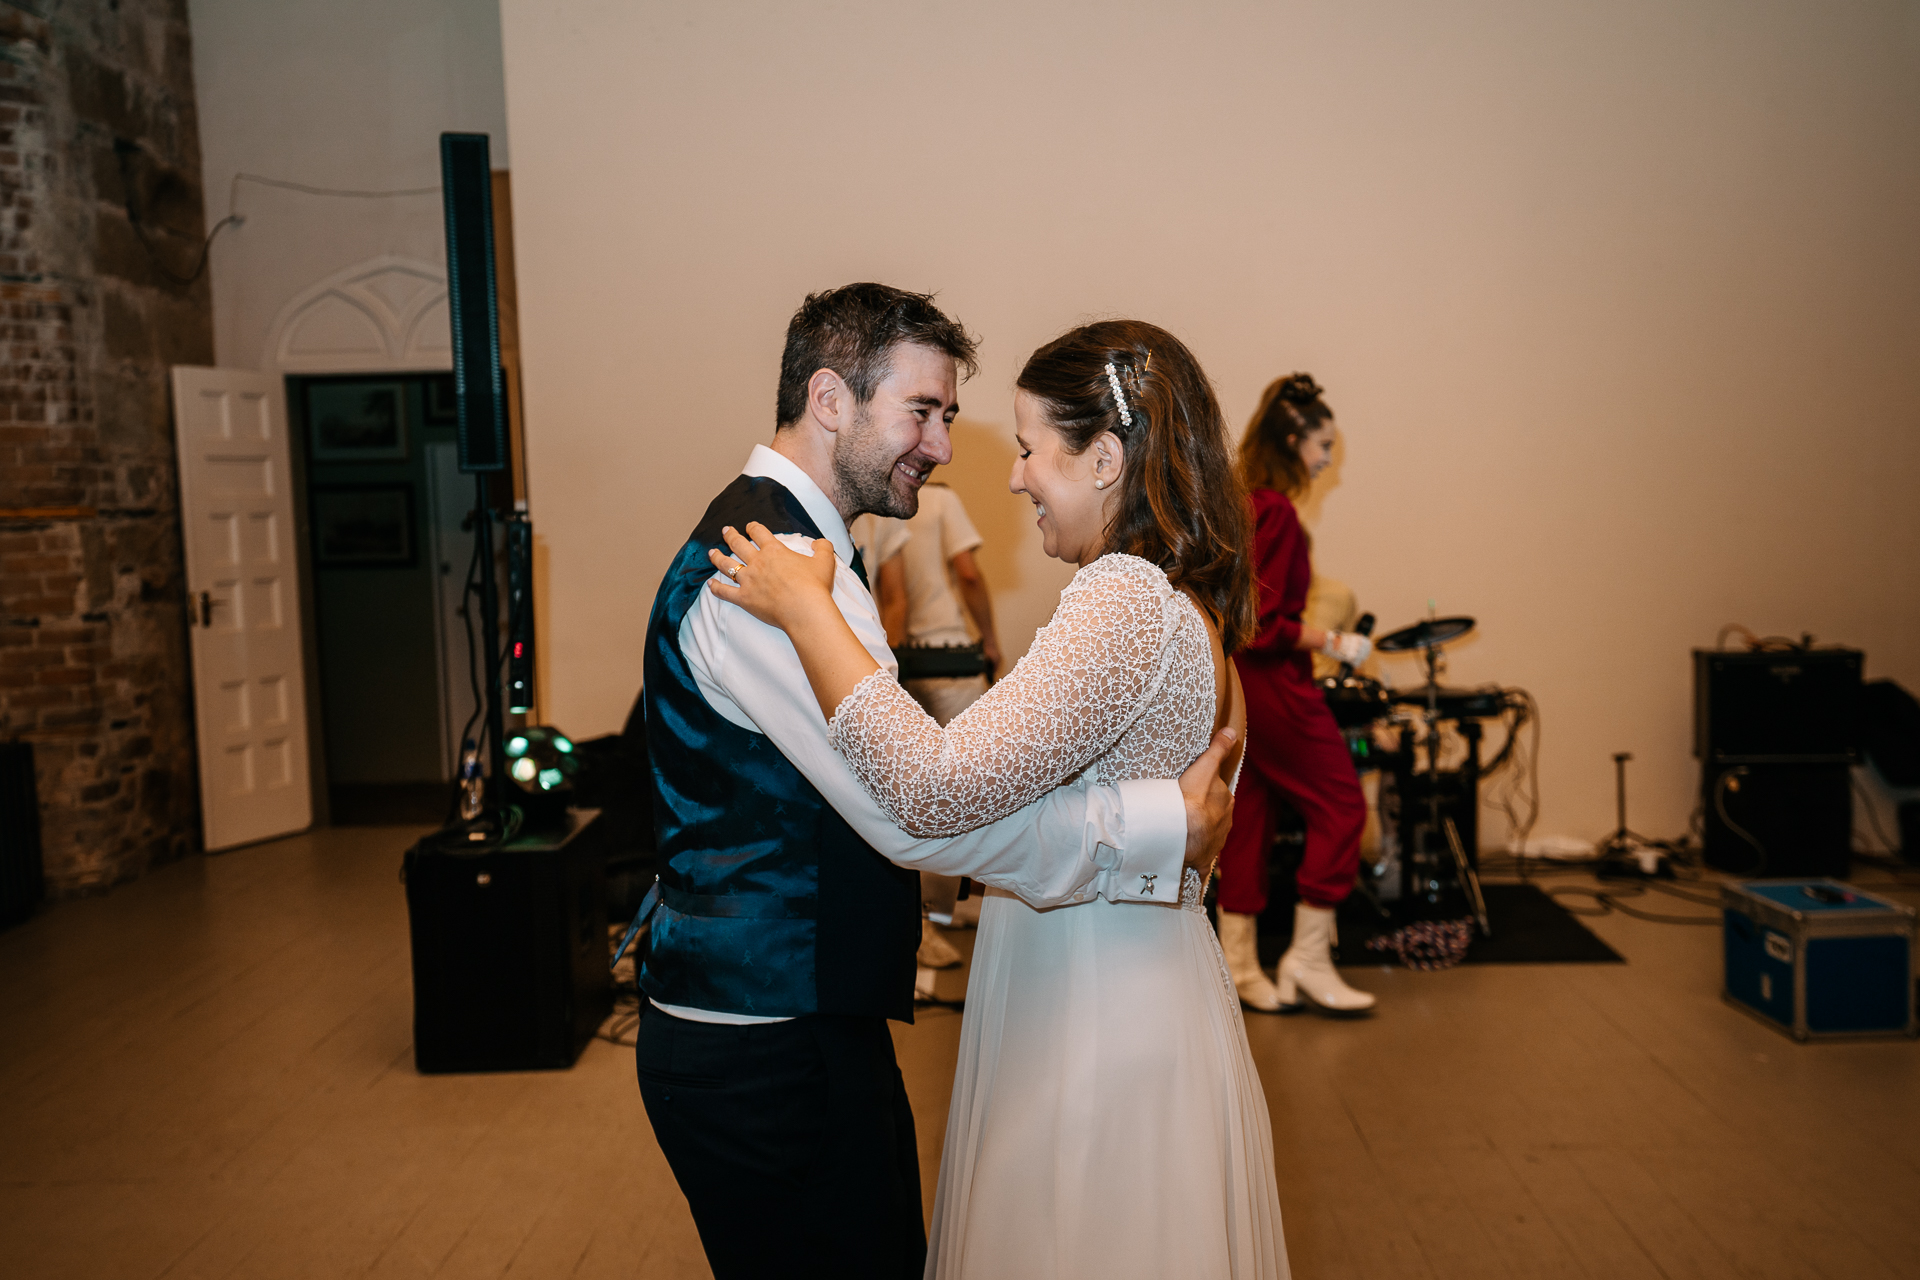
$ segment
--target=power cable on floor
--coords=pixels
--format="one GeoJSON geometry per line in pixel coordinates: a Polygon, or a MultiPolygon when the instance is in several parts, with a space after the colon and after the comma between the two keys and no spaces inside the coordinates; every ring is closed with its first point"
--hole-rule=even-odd
{"type": "Polygon", "coordinates": [[[1642,911],[1626,904],[1628,900],[1645,896],[1648,885],[1635,885],[1622,888],[1594,888],[1586,886],[1562,886],[1548,890],[1549,895],[1570,914],[1594,918],[1603,917],[1617,911],[1624,915],[1652,923],[1679,925],[1698,925],[1718,927],[1722,924],[1722,916],[1671,916],[1642,911]],[[1563,895],[1583,895],[1593,899],[1595,909],[1583,909],[1559,901],[1563,895]]]}

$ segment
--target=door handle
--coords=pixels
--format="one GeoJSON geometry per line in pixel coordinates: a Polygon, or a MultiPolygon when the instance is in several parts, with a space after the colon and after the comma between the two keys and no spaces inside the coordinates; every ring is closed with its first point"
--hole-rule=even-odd
{"type": "Polygon", "coordinates": [[[200,619],[200,625],[204,628],[210,628],[212,617],[213,601],[210,591],[204,590],[198,593],[198,608],[200,619]]]}

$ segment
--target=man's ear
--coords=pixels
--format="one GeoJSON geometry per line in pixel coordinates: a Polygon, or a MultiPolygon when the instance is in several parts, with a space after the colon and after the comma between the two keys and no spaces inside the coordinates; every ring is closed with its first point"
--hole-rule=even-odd
{"type": "Polygon", "coordinates": [[[828,431],[835,432],[850,419],[852,404],[851,392],[839,375],[829,368],[821,368],[812,373],[807,385],[807,405],[812,415],[828,431]]]}

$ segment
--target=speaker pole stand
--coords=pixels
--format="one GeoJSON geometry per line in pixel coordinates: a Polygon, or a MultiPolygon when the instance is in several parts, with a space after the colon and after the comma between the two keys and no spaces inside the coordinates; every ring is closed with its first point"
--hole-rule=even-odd
{"type": "Polygon", "coordinates": [[[487,799],[489,808],[504,811],[507,792],[505,740],[501,682],[499,619],[499,602],[494,549],[494,513],[489,504],[487,473],[476,473],[475,536],[480,539],[482,656],[484,664],[483,694],[485,699],[488,774],[487,799]]]}

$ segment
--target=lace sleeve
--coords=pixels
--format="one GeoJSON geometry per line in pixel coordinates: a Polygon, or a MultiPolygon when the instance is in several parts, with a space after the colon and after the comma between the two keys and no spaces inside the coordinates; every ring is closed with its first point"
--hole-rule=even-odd
{"type": "Polygon", "coordinates": [[[916,837],[955,836],[1011,814],[1071,778],[1107,750],[1138,715],[1164,677],[1177,617],[1174,593],[1158,568],[1135,557],[1110,555],[1081,571],[1063,595],[1057,613],[1012,672],[944,729],[940,728],[884,670],[873,673],[839,705],[829,725],[829,738],[869,793],[898,825],[916,837]]]}

